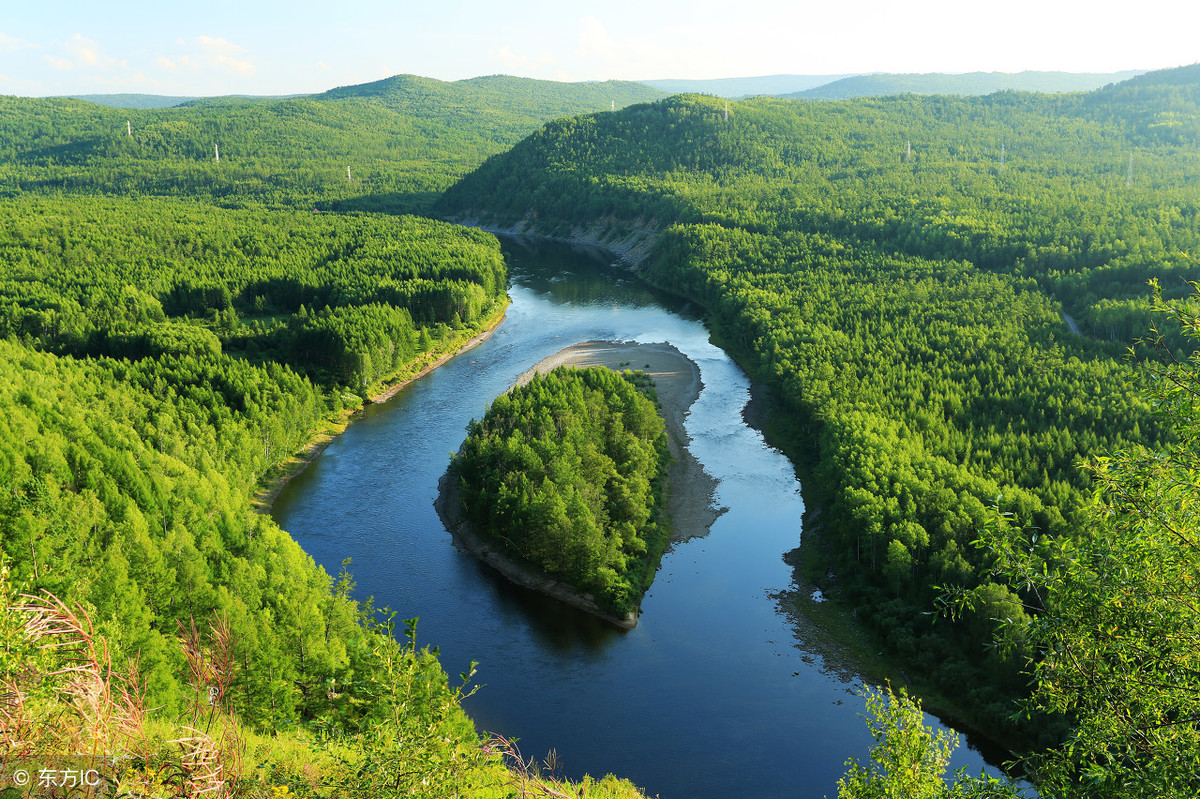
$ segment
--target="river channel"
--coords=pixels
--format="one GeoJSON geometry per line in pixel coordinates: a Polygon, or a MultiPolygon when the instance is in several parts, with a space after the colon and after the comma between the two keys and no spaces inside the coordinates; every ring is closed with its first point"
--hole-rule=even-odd
{"type": "MultiPolygon", "coordinates": [[[[477,659],[480,690],[465,703],[478,728],[517,738],[524,755],[542,757],[554,748],[565,776],[615,773],[662,797],[833,797],[847,757],[865,758],[870,742],[854,680],[823,666],[819,646],[800,640],[771,594],[791,587],[791,571],[781,556],[799,544],[804,505],[791,463],[741,419],[750,392],[747,377],[710,339],[699,315],[593,255],[558,246],[506,243],[512,303],[505,321],[491,338],[408,387],[386,403],[370,407],[307,470],[287,485],[273,507],[276,520],[331,574],[350,556],[359,599],[370,596],[402,617],[419,616],[418,643],[439,647],[444,668],[453,676],[477,659]],[[563,604],[517,587],[455,549],[434,508],[438,479],[464,438],[466,425],[531,365],[569,345],[588,340],[668,341],[699,365],[704,387],[686,423],[693,453],[718,483],[716,505],[725,509],[708,536],[677,545],[665,557],[636,629],[625,632],[563,604]]],[[[963,741],[951,765],[978,773],[984,760],[963,741]]]]}

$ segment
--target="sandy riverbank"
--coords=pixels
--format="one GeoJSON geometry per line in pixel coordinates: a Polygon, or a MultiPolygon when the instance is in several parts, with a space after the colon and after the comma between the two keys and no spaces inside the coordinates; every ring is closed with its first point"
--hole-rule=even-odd
{"type": "Polygon", "coordinates": [[[668,500],[673,529],[672,542],[705,536],[720,513],[712,507],[716,481],[708,475],[687,448],[690,440],[683,426],[687,414],[703,387],[698,366],[674,347],[665,343],[640,344],[633,342],[589,341],[568,347],[538,363],[518,377],[517,386],[527,383],[535,373],[547,373],[560,366],[602,366],[619,371],[625,369],[642,370],[653,379],[668,433],[671,452],[674,462],[668,476],[670,491],[668,500]]]}
{"type": "Polygon", "coordinates": [[[653,225],[642,220],[620,223],[613,219],[601,220],[587,226],[576,226],[567,231],[552,233],[542,229],[534,221],[527,218],[512,224],[499,225],[483,219],[479,213],[451,218],[456,223],[517,240],[546,241],[561,243],[605,252],[624,266],[636,271],[646,260],[659,238],[659,231],[653,225]]]}
{"type": "MultiPolygon", "coordinates": [[[[641,369],[653,378],[667,429],[670,449],[674,460],[668,473],[667,490],[673,543],[705,535],[721,512],[712,507],[716,483],[686,448],[690,442],[683,423],[702,386],[698,366],[674,347],[666,343],[643,344],[620,342],[590,341],[568,347],[536,364],[517,378],[516,385],[527,383],[536,373],[546,373],[560,366],[602,366],[616,370],[641,369]]],[[[461,514],[457,489],[448,471],[439,482],[438,512],[459,547],[493,566],[513,582],[547,594],[627,628],[636,626],[636,617],[617,618],[603,612],[590,599],[538,570],[505,556],[472,530],[461,514]]]]}

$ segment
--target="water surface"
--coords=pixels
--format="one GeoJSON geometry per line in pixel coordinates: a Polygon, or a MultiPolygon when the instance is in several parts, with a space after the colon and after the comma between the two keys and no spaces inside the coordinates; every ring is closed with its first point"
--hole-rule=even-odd
{"type": "MultiPolygon", "coordinates": [[[[747,377],[710,340],[694,310],[652,292],[626,273],[591,255],[544,244],[534,248],[505,243],[512,280],[508,318],[489,340],[418,381],[388,402],[368,409],[308,470],[290,483],[274,505],[275,518],[332,574],[350,556],[359,594],[408,617],[419,616],[418,640],[439,647],[445,670],[454,675],[478,659],[481,688],[465,705],[479,728],[517,738],[524,755],[541,757],[554,748],[566,775],[618,773],[655,795],[666,797],[833,797],[847,757],[864,758],[871,743],[854,684],[821,669],[821,659],[797,647],[794,632],[770,595],[791,586],[791,571],[781,556],[799,544],[804,506],[790,462],[741,419],[750,392],[747,377]],[[622,632],[578,610],[518,587],[454,548],[433,506],[439,478],[465,436],[465,426],[524,371],[565,346],[592,339],[670,342],[699,365],[705,386],[686,424],[697,459],[718,481],[717,504],[727,509],[706,536],[668,551],[635,630],[622,632]]],[[[979,755],[962,745],[951,767],[984,765],[979,755]]]]}

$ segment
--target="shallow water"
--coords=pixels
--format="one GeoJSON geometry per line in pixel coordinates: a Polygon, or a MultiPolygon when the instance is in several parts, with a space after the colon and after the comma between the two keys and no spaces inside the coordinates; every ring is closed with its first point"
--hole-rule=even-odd
{"type": "MultiPolygon", "coordinates": [[[[403,617],[419,616],[418,640],[439,647],[445,670],[454,675],[478,659],[481,688],[465,705],[479,728],[518,738],[522,753],[541,758],[554,748],[566,776],[613,773],[630,778],[650,794],[664,797],[819,797],[834,794],[847,757],[864,758],[871,743],[854,684],[822,669],[820,659],[805,650],[770,594],[791,587],[791,571],[781,556],[800,542],[803,503],[791,464],[741,420],[750,389],[745,375],[709,338],[695,314],[593,256],[559,247],[505,245],[512,275],[509,317],[491,338],[364,414],[279,496],[274,516],[331,574],[350,556],[360,598],[371,596],[403,617]],[[433,506],[439,478],[465,435],[465,426],[532,364],[570,344],[593,339],[668,341],[697,363],[705,386],[686,423],[695,456],[718,481],[716,501],[726,509],[707,536],[672,548],[644,602],[640,626],[628,633],[531,591],[518,588],[454,548],[433,506]]],[[[977,772],[984,764],[979,754],[962,745],[952,764],[977,772]]]]}

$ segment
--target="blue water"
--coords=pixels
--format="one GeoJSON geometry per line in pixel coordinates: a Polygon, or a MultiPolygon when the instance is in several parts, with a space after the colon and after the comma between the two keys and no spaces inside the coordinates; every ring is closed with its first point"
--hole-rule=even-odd
{"type": "MultiPolygon", "coordinates": [[[[799,545],[804,506],[791,464],[741,420],[750,385],[741,370],[715,345],[694,313],[587,254],[549,246],[530,248],[506,244],[512,280],[508,318],[490,339],[418,381],[388,402],[369,409],[304,473],[290,483],[275,504],[274,516],[331,574],[350,556],[359,596],[394,608],[400,617],[419,616],[418,641],[439,647],[445,670],[455,675],[477,659],[480,690],[465,704],[478,728],[518,738],[522,753],[541,758],[554,748],[566,776],[613,773],[629,778],[652,795],[667,797],[833,797],[847,757],[865,758],[870,742],[855,684],[821,667],[770,596],[793,583],[781,555],[799,545]],[[726,508],[706,537],[676,546],[665,557],[636,629],[624,631],[515,585],[455,549],[433,506],[439,478],[465,436],[465,426],[533,364],[573,343],[597,339],[671,343],[698,364],[705,386],[686,423],[694,454],[718,483],[716,505],[726,508]]],[[[952,764],[979,772],[984,760],[964,744],[952,764]]]]}

